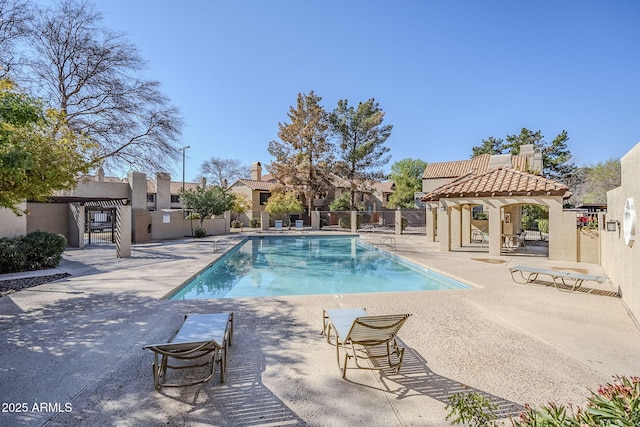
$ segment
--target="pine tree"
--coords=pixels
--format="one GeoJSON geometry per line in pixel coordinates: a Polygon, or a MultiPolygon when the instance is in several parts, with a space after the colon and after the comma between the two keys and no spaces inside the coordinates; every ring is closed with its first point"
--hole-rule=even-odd
{"type": "Polygon", "coordinates": [[[330,114],[330,121],[333,133],[337,136],[338,158],[336,165],[336,174],[349,183],[351,209],[353,210],[355,205],[355,192],[360,191],[368,191],[368,187],[371,182],[384,179],[385,175],[382,169],[390,160],[390,156],[386,155],[390,150],[384,144],[391,134],[392,125],[382,125],[384,113],[373,98],[364,102],[360,102],[356,108],[349,106],[347,100],[339,100],[337,108],[330,114]]]}
{"type": "Polygon", "coordinates": [[[328,114],[320,104],[321,98],[312,91],[307,95],[298,93],[296,108],[291,107],[288,115],[290,123],[279,123],[279,141],[274,140],[269,143],[268,151],[275,159],[267,168],[274,177],[287,188],[293,189],[305,196],[309,212],[313,209],[313,199],[326,196],[330,187],[331,177],[331,169],[334,159],[334,148],[328,137],[329,124],[328,119],[328,114]]]}

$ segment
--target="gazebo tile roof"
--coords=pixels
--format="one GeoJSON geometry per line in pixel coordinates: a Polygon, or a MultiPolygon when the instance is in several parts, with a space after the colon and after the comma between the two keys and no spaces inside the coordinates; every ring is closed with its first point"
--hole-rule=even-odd
{"type": "Polygon", "coordinates": [[[508,168],[497,168],[478,175],[468,175],[452,182],[444,185],[423,196],[422,201],[434,201],[443,198],[478,196],[499,196],[522,195],[532,196],[547,195],[565,195],[568,191],[568,187],[561,183],[537,175],[508,168]]]}

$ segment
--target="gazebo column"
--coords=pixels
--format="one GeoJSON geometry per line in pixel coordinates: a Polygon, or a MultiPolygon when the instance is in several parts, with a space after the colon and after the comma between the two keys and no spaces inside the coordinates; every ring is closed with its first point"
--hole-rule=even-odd
{"type": "Polygon", "coordinates": [[[471,209],[470,205],[462,205],[461,208],[461,245],[467,245],[471,243],[471,209]]]}
{"type": "Polygon", "coordinates": [[[437,213],[437,231],[438,239],[440,243],[440,250],[446,252],[450,251],[451,247],[450,240],[450,225],[449,210],[443,203],[439,209],[437,213]]]}
{"type": "Polygon", "coordinates": [[[449,226],[450,233],[451,249],[460,248],[462,240],[461,239],[462,211],[460,206],[455,206],[450,208],[450,228],[449,226]]]}
{"type": "Polygon", "coordinates": [[[436,242],[436,225],[435,227],[436,222],[437,208],[432,208],[427,204],[426,211],[425,221],[426,233],[426,237],[428,242],[436,242]]]}
{"type": "Polygon", "coordinates": [[[499,205],[488,206],[489,228],[489,245],[488,243],[489,251],[489,255],[494,256],[500,256],[501,252],[502,244],[502,232],[501,209],[501,205],[497,204],[499,205]]]}

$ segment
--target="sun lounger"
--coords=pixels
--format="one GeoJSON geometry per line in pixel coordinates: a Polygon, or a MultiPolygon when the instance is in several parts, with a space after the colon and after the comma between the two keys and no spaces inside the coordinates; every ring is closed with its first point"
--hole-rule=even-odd
{"type": "Polygon", "coordinates": [[[331,343],[332,330],[335,336],[336,354],[338,366],[342,371],[342,377],[346,379],[347,364],[349,359],[353,359],[357,367],[361,369],[383,369],[387,367],[374,366],[370,363],[365,366],[360,361],[372,361],[378,358],[386,358],[388,367],[394,368],[396,372],[400,370],[405,350],[397,344],[396,335],[411,314],[370,315],[362,308],[323,310],[323,332],[326,336],[327,342],[331,343]],[[386,347],[384,354],[374,355],[367,351],[371,347],[383,345],[386,347]],[[340,354],[341,348],[344,352],[344,362],[341,367],[340,354]]]}
{"type": "Polygon", "coordinates": [[[188,386],[206,382],[213,377],[216,364],[220,364],[221,382],[225,381],[227,357],[228,348],[231,344],[233,332],[233,313],[217,313],[213,314],[193,314],[185,316],[185,321],[175,335],[168,343],[147,345],[143,348],[154,352],[153,372],[155,389],[159,390],[163,387],[173,387],[188,386]],[[167,368],[176,369],[190,369],[204,367],[209,368],[206,377],[187,383],[166,383],[167,368]],[[173,365],[169,364],[170,358],[180,361],[187,361],[194,360],[196,364],[187,364],[173,365]]]}
{"type": "Polygon", "coordinates": [[[524,283],[530,283],[536,281],[539,275],[549,276],[557,289],[574,291],[581,287],[582,283],[585,281],[593,281],[601,283],[609,279],[607,276],[603,276],[589,275],[572,272],[561,271],[549,269],[544,269],[522,266],[510,267],[511,276],[514,282],[518,283],[515,273],[520,273],[520,276],[524,283]]]}

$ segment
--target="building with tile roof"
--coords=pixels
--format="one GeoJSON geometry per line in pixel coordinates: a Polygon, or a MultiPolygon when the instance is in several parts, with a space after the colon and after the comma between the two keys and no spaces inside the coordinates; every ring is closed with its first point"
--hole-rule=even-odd
{"type": "MultiPolygon", "coordinates": [[[[262,175],[262,167],[260,162],[254,162],[251,166],[251,176],[247,179],[240,179],[229,187],[234,193],[244,195],[250,202],[252,208],[237,218],[245,225],[249,225],[251,218],[259,218],[264,210],[265,205],[274,190],[279,184],[271,174],[262,175]]],[[[389,197],[394,191],[394,182],[375,182],[362,186],[365,190],[356,192],[356,205],[359,209],[370,212],[378,212],[387,207],[389,197]]],[[[337,176],[332,181],[333,186],[326,196],[314,201],[314,209],[328,212],[330,203],[349,191],[349,182],[337,176]]]]}
{"type": "Polygon", "coordinates": [[[457,250],[471,243],[473,234],[482,230],[488,237],[488,255],[499,256],[505,252],[504,247],[505,242],[518,239],[522,232],[522,207],[529,205],[539,205],[547,207],[549,211],[548,252],[549,259],[580,261],[576,229],[576,213],[563,210],[564,199],[570,196],[569,188],[564,184],[540,176],[542,169],[540,152],[524,146],[524,150],[518,156],[506,155],[493,156],[484,155],[464,161],[436,163],[428,166],[423,175],[423,189],[428,190],[420,195],[420,199],[425,205],[427,212],[427,237],[433,241],[439,241],[442,251],[457,250]],[[472,210],[477,206],[481,206],[488,219],[479,225],[472,220],[472,210]],[[436,182],[441,184],[434,188],[436,182]]]}
{"type": "Polygon", "coordinates": [[[445,184],[464,176],[481,174],[489,170],[499,168],[509,168],[517,170],[541,174],[543,169],[542,160],[542,156],[539,150],[530,144],[519,147],[521,152],[517,155],[505,154],[493,155],[485,154],[465,160],[451,161],[432,163],[428,164],[422,176],[422,189],[423,193],[428,193],[445,184]]]}

